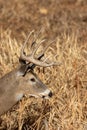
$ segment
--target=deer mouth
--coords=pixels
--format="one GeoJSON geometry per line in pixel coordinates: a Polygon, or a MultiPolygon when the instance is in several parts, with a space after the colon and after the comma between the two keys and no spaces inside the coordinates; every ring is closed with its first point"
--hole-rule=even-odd
{"type": "Polygon", "coordinates": [[[48,99],[52,97],[53,95],[53,93],[48,89],[43,92],[38,94],[29,94],[29,97],[33,97],[38,98],[48,99]]]}

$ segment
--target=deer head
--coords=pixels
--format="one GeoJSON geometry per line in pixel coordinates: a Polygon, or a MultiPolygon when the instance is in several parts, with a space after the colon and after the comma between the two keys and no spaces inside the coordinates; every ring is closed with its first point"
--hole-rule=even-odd
{"type": "Polygon", "coordinates": [[[0,79],[0,115],[4,113],[4,112],[8,110],[18,101],[23,97],[23,95],[27,94],[27,95],[36,97],[47,98],[52,97],[52,92],[47,87],[38,77],[34,72],[34,70],[35,66],[48,67],[55,65],[60,65],[60,63],[51,62],[50,64],[47,59],[46,57],[43,61],[42,58],[43,56],[44,58],[44,54],[47,49],[53,42],[51,42],[45,46],[45,47],[41,53],[36,56],[37,55],[35,55],[38,49],[43,42],[45,42],[45,39],[40,40],[37,44],[37,39],[39,34],[35,37],[30,47],[31,53],[28,55],[26,55],[24,51],[27,43],[30,37],[35,32],[33,31],[31,32],[30,32],[21,50],[19,61],[21,62],[21,66],[10,72],[0,79]]]}

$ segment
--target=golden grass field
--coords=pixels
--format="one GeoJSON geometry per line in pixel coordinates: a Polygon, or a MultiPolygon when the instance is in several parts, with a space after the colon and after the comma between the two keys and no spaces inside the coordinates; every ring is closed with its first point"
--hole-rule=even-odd
{"type": "MultiPolygon", "coordinates": [[[[52,18],[49,12],[51,6],[55,4],[52,0],[51,1],[51,5],[46,9],[47,5],[42,3],[42,4],[37,1],[36,4],[40,7],[39,11],[41,12],[36,11],[35,18],[36,18],[35,25],[30,21],[29,26],[27,22],[28,18],[25,7],[29,4],[31,8],[31,12],[28,17],[31,17],[33,13],[33,7],[31,6],[34,1],[29,1],[30,3],[26,0],[18,2],[14,0],[14,5],[11,6],[12,3],[8,4],[8,2],[4,6],[5,2],[1,1],[0,2],[3,6],[3,12],[0,17],[4,22],[0,23],[0,77],[4,76],[7,73],[17,67],[19,63],[18,59],[20,55],[20,51],[21,47],[29,32],[35,29],[36,31],[40,30],[41,25],[44,28],[38,19],[39,13],[41,13],[41,19],[46,20],[47,26],[48,28],[41,34],[44,38],[44,34],[49,40],[57,38],[56,42],[49,48],[46,54],[51,56],[51,60],[56,60],[57,61],[62,63],[62,65],[54,67],[42,68],[36,67],[35,71],[41,79],[54,93],[53,97],[48,100],[46,99],[42,99],[28,98],[27,95],[9,111],[0,117],[0,130],[87,130],[87,43],[86,38],[87,34],[86,30],[87,20],[83,25],[83,22],[74,21],[74,25],[70,25],[68,31],[61,26],[58,31],[56,27],[56,22],[52,25],[52,29],[49,21],[45,18],[52,19],[52,18]],[[15,15],[19,15],[16,27],[13,20],[15,19],[15,15]],[[20,23],[20,19],[26,16],[26,20],[20,23]],[[12,14],[12,18],[9,13],[10,7],[11,7],[13,15],[12,14]],[[17,7],[20,7],[20,11],[23,7],[24,13],[19,11],[17,7]],[[54,54],[58,54],[58,56],[54,59],[54,54]],[[9,15],[5,16],[6,10],[9,15]],[[15,10],[18,11],[18,14],[15,13],[15,10]],[[74,30],[78,28],[80,29],[78,31],[74,30]],[[47,14],[50,17],[46,17],[47,14]],[[7,25],[6,23],[6,19],[7,17],[7,25]],[[82,33],[80,32],[82,28],[82,33]],[[11,23],[11,19],[12,21],[13,23],[11,23]],[[40,23],[40,27],[38,26],[40,23]],[[25,26],[28,25],[28,27],[25,26]],[[79,26],[74,26],[77,25],[79,26]],[[18,29],[19,26],[19,31],[18,29]]],[[[82,5],[77,5],[79,4],[79,0],[75,5],[79,7],[78,10],[81,8],[84,13],[82,5]]],[[[55,14],[55,9],[52,9],[53,15],[55,14]]],[[[64,7],[64,3],[63,5],[58,10],[64,7]]],[[[67,4],[67,9],[69,8],[69,4],[67,4]]],[[[85,8],[86,4],[83,4],[85,8]]],[[[57,27],[59,26],[57,22],[57,27]]],[[[49,1],[46,2],[49,4],[49,1]]],[[[66,4],[65,0],[64,0],[65,4],[66,4]]],[[[65,22],[67,23],[67,19],[65,22]]],[[[27,49],[26,51],[28,51],[28,47],[27,49]]],[[[33,6],[36,7],[36,5],[33,6]]],[[[56,9],[57,11],[57,6],[56,9]]],[[[31,20],[32,22],[32,17],[31,20]]]]}

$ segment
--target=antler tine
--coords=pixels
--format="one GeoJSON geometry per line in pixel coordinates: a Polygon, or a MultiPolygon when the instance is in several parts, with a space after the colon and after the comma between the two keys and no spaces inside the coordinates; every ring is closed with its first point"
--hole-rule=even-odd
{"type": "MultiPolygon", "coordinates": [[[[41,40],[39,43],[38,43],[36,48],[33,50],[32,55],[33,56],[34,56],[36,52],[42,43],[46,41],[46,39],[41,40]]],[[[42,54],[41,53],[41,55],[42,55],[42,54]]]]}
{"type": "Polygon", "coordinates": [[[45,51],[47,50],[50,45],[56,41],[56,39],[52,41],[48,44],[46,46],[42,52],[41,55],[44,55],[45,51]]]}
{"type": "Polygon", "coordinates": [[[27,37],[27,38],[24,43],[23,47],[21,48],[21,52],[20,57],[22,58],[24,54],[24,50],[27,43],[30,37],[34,32],[34,30],[32,30],[27,37]]]}
{"type": "Polygon", "coordinates": [[[31,48],[33,45],[34,44],[35,44],[37,39],[38,39],[39,36],[42,31],[43,28],[41,28],[35,37],[32,43],[31,48]]]}
{"type": "MultiPolygon", "coordinates": [[[[56,66],[57,65],[61,65],[63,63],[55,62],[48,63],[47,61],[50,56],[49,56],[45,58],[43,62],[44,63],[45,62],[49,64],[50,66],[55,65],[56,66]]],[[[58,56],[58,55],[57,53],[54,57],[54,58],[58,56]]]]}
{"type": "MultiPolygon", "coordinates": [[[[46,46],[42,52],[37,56],[39,57],[43,57],[45,52],[51,44],[55,41],[57,40],[54,40],[52,41],[48,44],[46,46]]],[[[37,46],[37,48],[34,54],[35,54],[38,48],[37,46]]],[[[41,44],[43,42],[39,43],[41,44]]],[[[49,57],[45,58],[48,59],[48,58],[49,57]]],[[[45,38],[45,40],[46,40],[46,39],[45,38]]],[[[40,45],[39,45],[39,46],[40,46],[40,45]]]]}
{"type": "Polygon", "coordinates": [[[37,34],[34,40],[35,41],[36,41],[42,31],[43,28],[41,28],[37,34]]]}
{"type": "MultiPolygon", "coordinates": [[[[57,41],[55,40],[53,41],[51,41],[44,49],[38,56],[39,57],[43,57],[45,52],[51,44],[55,41],[57,41]]],[[[37,46],[33,53],[33,55],[34,55],[41,44],[45,41],[47,40],[45,39],[43,39],[37,46]]],[[[37,59],[38,59],[38,58],[37,57],[37,59]]],[[[47,59],[48,59],[48,58],[47,57],[47,59]]]]}

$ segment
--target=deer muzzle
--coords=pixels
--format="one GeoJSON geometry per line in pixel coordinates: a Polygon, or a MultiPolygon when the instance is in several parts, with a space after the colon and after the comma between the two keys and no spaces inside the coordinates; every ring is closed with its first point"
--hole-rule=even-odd
{"type": "Polygon", "coordinates": [[[44,92],[40,93],[41,98],[43,98],[47,99],[53,96],[52,90],[51,92],[49,89],[46,89],[44,92]]]}

